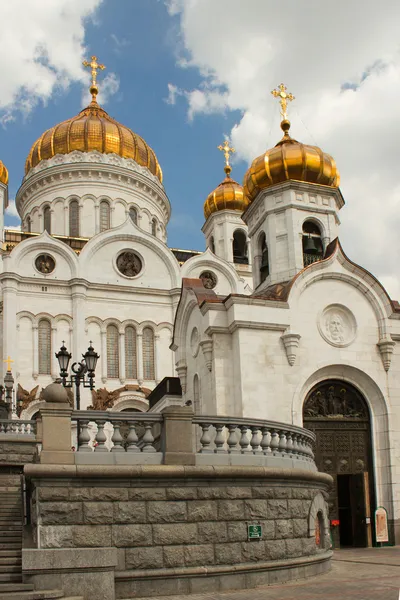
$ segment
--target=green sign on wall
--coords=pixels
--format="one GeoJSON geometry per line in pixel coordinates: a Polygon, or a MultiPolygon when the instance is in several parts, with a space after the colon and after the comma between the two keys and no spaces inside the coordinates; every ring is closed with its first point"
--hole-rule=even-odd
{"type": "Polygon", "coordinates": [[[261,539],[262,537],[262,528],[261,524],[251,524],[253,525],[248,525],[248,538],[249,540],[254,539],[261,539]]]}

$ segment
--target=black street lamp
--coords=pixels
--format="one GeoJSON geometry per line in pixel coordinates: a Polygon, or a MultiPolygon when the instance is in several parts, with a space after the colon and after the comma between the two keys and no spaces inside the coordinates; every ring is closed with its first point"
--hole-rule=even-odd
{"type": "Polygon", "coordinates": [[[76,409],[80,411],[80,386],[94,390],[94,373],[99,355],[95,352],[91,341],[88,349],[79,363],[76,362],[72,364],[71,369],[73,373],[68,380],[68,366],[72,355],[67,351],[64,340],[59,352],[55,354],[56,357],[59,363],[60,371],[60,376],[62,381],[62,385],[66,388],[71,388],[75,386],[76,409]],[[87,380],[85,377],[87,374],[87,380]]]}

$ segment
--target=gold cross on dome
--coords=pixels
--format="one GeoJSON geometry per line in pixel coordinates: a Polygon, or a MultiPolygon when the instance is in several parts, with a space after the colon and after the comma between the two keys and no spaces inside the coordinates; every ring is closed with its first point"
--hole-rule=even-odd
{"type": "Polygon", "coordinates": [[[8,356],[6,360],[2,361],[5,363],[7,363],[7,371],[11,371],[11,363],[15,362],[9,357],[11,356],[8,356]]]}
{"type": "Polygon", "coordinates": [[[281,106],[281,115],[283,120],[288,120],[287,111],[287,105],[288,101],[292,101],[296,98],[292,94],[287,92],[287,87],[282,83],[277,87],[279,88],[272,91],[271,92],[274,97],[278,98],[281,106]]]}
{"type": "Polygon", "coordinates": [[[99,69],[102,70],[106,69],[105,65],[97,63],[97,58],[96,56],[92,56],[90,62],[86,60],[83,61],[83,66],[91,69],[92,81],[92,85],[93,87],[97,87],[97,74],[99,69]]]}
{"type": "Polygon", "coordinates": [[[223,145],[218,145],[218,149],[224,153],[226,167],[230,167],[229,158],[230,160],[230,155],[231,153],[235,153],[235,148],[231,147],[230,146],[229,140],[225,140],[223,145]]]}

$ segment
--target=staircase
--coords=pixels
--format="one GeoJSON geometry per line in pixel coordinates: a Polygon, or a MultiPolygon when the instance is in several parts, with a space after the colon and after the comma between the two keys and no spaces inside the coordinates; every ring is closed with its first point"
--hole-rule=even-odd
{"type": "Polygon", "coordinates": [[[65,597],[63,591],[55,590],[37,591],[32,584],[26,584],[22,582],[22,546],[23,514],[21,480],[20,475],[0,474],[0,600],[54,600],[58,599],[69,600],[85,600],[81,597],[65,597]]]}

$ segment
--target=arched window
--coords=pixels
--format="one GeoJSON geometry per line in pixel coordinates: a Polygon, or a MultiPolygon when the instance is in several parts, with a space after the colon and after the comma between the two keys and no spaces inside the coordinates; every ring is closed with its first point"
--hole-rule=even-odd
{"type": "Polygon", "coordinates": [[[215,243],[214,238],[215,237],[211,236],[210,241],[210,247],[211,253],[212,251],[215,255],[215,243]]]}
{"type": "Polygon", "coordinates": [[[32,223],[31,218],[29,215],[26,220],[26,226],[27,232],[29,232],[30,234],[32,227],[32,223]]]}
{"type": "Polygon", "coordinates": [[[149,327],[145,327],[143,330],[142,342],[143,344],[143,378],[146,380],[155,380],[154,349],[154,334],[153,330],[149,327]]]}
{"type": "Polygon", "coordinates": [[[156,236],[157,234],[157,221],[154,217],[151,222],[151,231],[153,236],[156,236]]]}
{"type": "Polygon", "coordinates": [[[50,235],[51,233],[51,218],[50,207],[48,206],[46,206],[43,211],[44,227],[44,231],[47,231],[50,235]]]}
{"type": "Polygon", "coordinates": [[[135,207],[131,206],[129,209],[129,215],[132,221],[135,225],[137,225],[138,215],[137,216],[137,211],[135,207]]]}
{"type": "Polygon", "coordinates": [[[119,378],[119,333],[117,327],[114,325],[109,325],[107,328],[107,378],[119,378]]]}
{"type": "Polygon", "coordinates": [[[264,232],[260,235],[259,246],[259,251],[261,255],[260,268],[260,284],[268,277],[269,273],[269,263],[268,248],[266,242],[266,237],[264,232]]]}
{"type": "Polygon", "coordinates": [[[69,235],[72,237],[79,237],[79,205],[77,200],[72,200],[69,205],[69,235]]]}
{"type": "Polygon", "coordinates": [[[106,231],[106,230],[110,229],[110,206],[108,202],[104,200],[100,202],[100,232],[106,231]]]}
{"type": "Polygon", "coordinates": [[[234,263],[243,264],[248,264],[247,245],[247,241],[246,234],[241,230],[235,230],[233,237],[233,257],[234,263]]]}
{"type": "Polygon", "coordinates": [[[137,354],[136,335],[136,331],[134,327],[128,326],[125,330],[125,363],[126,379],[137,379],[137,354]]]}
{"type": "Polygon", "coordinates": [[[199,378],[197,374],[195,374],[193,382],[193,389],[194,407],[194,411],[195,415],[200,414],[201,410],[200,401],[200,383],[199,378]]]}
{"type": "Polygon", "coordinates": [[[323,255],[322,237],[320,229],[316,223],[312,221],[304,221],[302,231],[303,264],[306,266],[323,259],[323,255]]]}
{"type": "Polygon", "coordinates": [[[51,326],[50,322],[46,319],[40,319],[38,326],[38,360],[39,374],[51,374],[51,326]]]}

